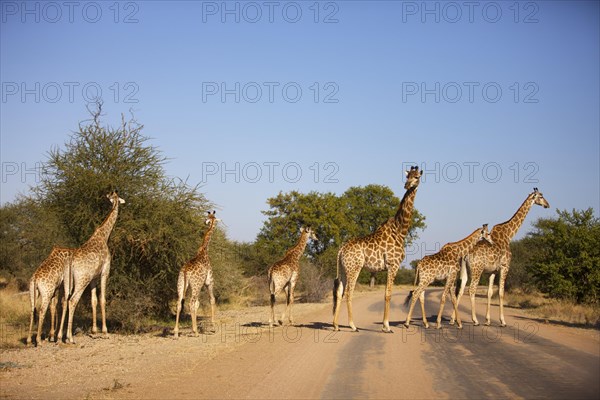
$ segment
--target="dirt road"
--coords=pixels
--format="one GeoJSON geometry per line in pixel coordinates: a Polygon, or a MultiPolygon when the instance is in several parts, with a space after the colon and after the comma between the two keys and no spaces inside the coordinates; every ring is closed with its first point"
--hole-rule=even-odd
{"type": "MultiPolygon", "coordinates": [[[[47,344],[38,348],[3,351],[0,355],[0,398],[88,398],[92,399],[215,398],[462,398],[598,398],[600,394],[600,343],[598,331],[557,326],[537,321],[514,309],[505,309],[508,327],[474,327],[467,318],[461,331],[447,325],[442,330],[422,329],[418,312],[410,329],[400,328],[407,312],[399,306],[407,291],[393,295],[392,321],[393,335],[380,332],[383,307],[383,292],[361,293],[354,301],[355,321],[361,331],[354,333],[344,326],[342,332],[331,332],[331,305],[296,305],[296,325],[269,329],[265,323],[268,317],[266,307],[220,313],[217,334],[197,337],[184,336],[175,341],[167,333],[129,336],[112,335],[107,340],[79,335],[75,346],[47,344]]],[[[441,291],[433,289],[427,293],[427,310],[430,322],[434,321],[441,291]]],[[[467,304],[460,308],[464,320],[469,314],[467,304]]],[[[481,307],[479,315],[483,314],[483,300],[477,299],[481,307]]],[[[346,321],[345,304],[340,321],[346,321]]],[[[498,312],[495,306],[491,314],[495,318],[498,312]]]]}

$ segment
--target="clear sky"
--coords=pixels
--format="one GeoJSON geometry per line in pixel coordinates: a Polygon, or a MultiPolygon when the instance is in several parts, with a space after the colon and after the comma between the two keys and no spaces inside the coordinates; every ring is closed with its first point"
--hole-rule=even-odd
{"type": "Polygon", "coordinates": [[[2,205],[36,184],[35,166],[52,146],[62,146],[79,121],[87,119],[86,104],[101,91],[107,122],[115,123],[131,109],[169,161],[166,173],[202,185],[202,191],[215,203],[232,239],[252,242],[262,225],[267,198],[289,190],[343,193],[349,187],[373,183],[387,185],[400,197],[404,194],[402,169],[414,162],[426,171],[414,205],[426,216],[427,228],[409,259],[416,258],[447,242],[461,239],[483,223],[497,224],[510,218],[534,186],[541,189],[553,209],[533,208],[518,236],[527,232],[536,218],[555,216],[555,209],[600,209],[599,3],[595,1],[471,2],[349,1],[243,2],[239,1],[23,2],[3,1],[0,38],[2,205]]]}

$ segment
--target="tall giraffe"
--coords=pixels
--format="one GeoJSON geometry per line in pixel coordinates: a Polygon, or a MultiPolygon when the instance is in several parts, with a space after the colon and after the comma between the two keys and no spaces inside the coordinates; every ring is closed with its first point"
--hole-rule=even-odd
{"type": "Polygon", "coordinates": [[[294,291],[299,274],[300,267],[299,261],[305,249],[309,239],[318,240],[311,228],[306,228],[302,227],[300,230],[301,234],[297,244],[286,252],[283,258],[272,265],[268,271],[268,276],[270,295],[271,315],[269,321],[270,328],[275,321],[276,324],[274,311],[275,297],[281,290],[286,290],[287,304],[286,308],[281,317],[281,323],[283,323],[286,314],[289,310],[289,322],[293,325],[292,308],[294,297],[294,291]]]}
{"type": "MultiPolygon", "coordinates": [[[[429,327],[426,317],[424,305],[424,289],[436,279],[446,279],[446,283],[444,289],[441,300],[439,312],[437,318],[437,329],[441,329],[441,319],[447,295],[450,294],[455,313],[457,312],[457,301],[455,293],[451,290],[454,285],[458,273],[460,268],[460,259],[470,252],[480,240],[491,242],[487,224],[484,224],[481,228],[477,228],[475,231],[465,238],[459,241],[445,244],[437,253],[423,257],[418,264],[415,273],[415,285],[419,279],[419,284],[414,291],[411,291],[406,299],[405,304],[411,303],[404,326],[409,327],[410,322],[415,303],[419,298],[421,305],[423,322],[425,327],[429,327]]],[[[463,328],[462,327],[459,315],[456,320],[459,328],[463,328]]]]}
{"type": "Polygon", "coordinates": [[[112,209],[104,221],[94,232],[87,242],[73,252],[71,268],[73,283],[73,291],[68,303],[69,315],[67,331],[67,341],[73,344],[72,328],[74,313],[77,305],[86,287],[91,284],[92,322],[92,333],[97,333],[97,318],[96,314],[97,302],[96,289],[100,280],[100,304],[102,319],[102,333],[107,334],[105,306],[106,286],[110,270],[111,256],[107,243],[118,216],[119,205],[126,202],[114,191],[106,196],[112,202],[112,209]]]}
{"type": "Polygon", "coordinates": [[[39,292],[40,304],[38,315],[38,326],[36,340],[36,345],[41,345],[41,332],[46,312],[49,305],[51,314],[51,326],[49,334],[49,340],[55,340],[56,305],[58,298],[59,286],[63,284],[62,314],[58,336],[58,340],[62,340],[63,325],[67,309],[67,302],[71,286],[71,261],[74,249],[59,247],[55,246],[49,255],[39,266],[30,279],[30,286],[29,290],[31,309],[29,332],[27,338],[27,345],[32,344],[32,334],[37,297],[39,292]]]}
{"type": "MultiPolygon", "coordinates": [[[[471,304],[472,320],[475,325],[479,325],[475,311],[475,296],[482,272],[490,273],[489,284],[487,296],[486,325],[490,325],[490,313],[491,299],[493,292],[493,284],[496,273],[500,273],[499,287],[500,323],[502,327],[506,326],[503,310],[504,287],[511,260],[510,241],[516,234],[526,217],[529,211],[534,204],[549,208],[549,204],[538,189],[534,188],[516,212],[508,221],[494,226],[490,234],[493,240],[493,244],[479,242],[465,258],[461,272],[461,284],[457,300],[459,303],[467,281],[466,266],[470,269],[471,282],[469,289],[471,304]]],[[[451,323],[455,322],[453,313],[451,323]]]]}
{"type": "Polygon", "coordinates": [[[192,320],[192,329],[194,336],[198,336],[197,321],[197,310],[199,306],[199,295],[200,291],[203,286],[207,288],[210,300],[211,312],[211,325],[214,326],[215,311],[214,282],[212,270],[208,254],[209,243],[216,224],[220,220],[215,217],[215,210],[212,213],[208,212],[207,218],[205,224],[209,225],[202,242],[195,256],[183,265],[178,276],[177,288],[178,296],[176,322],[174,333],[175,338],[179,338],[179,320],[181,311],[183,306],[183,302],[187,288],[191,285],[190,311],[192,320]]]}
{"type": "Polygon", "coordinates": [[[333,295],[333,326],[335,331],[339,330],[338,321],[341,299],[346,294],[349,324],[352,331],[357,331],[352,315],[352,296],[359,273],[363,267],[372,272],[387,270],[387,283],[385,293],[385,302],[382,331],[391,332],[389,325],[389,312],[392,286],[396,274],[405,255],[404,241],[411,223],[414,201],[422,173],[417,167],[411,167],[410,171],[405,171],[407,177],[405,185],[406,192],[402,199],[395,216],[387,220],[373,233],[364,237],[353,239],[343,244],[338,253],[337,264],[337,277],[334,282],[333,295]]]}

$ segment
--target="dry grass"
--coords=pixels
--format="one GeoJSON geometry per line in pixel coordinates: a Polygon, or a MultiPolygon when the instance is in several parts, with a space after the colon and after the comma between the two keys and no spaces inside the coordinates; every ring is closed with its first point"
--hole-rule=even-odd
{"type": "Polygon", "coordinates": [[[9,285],[0,291],[0,348],[13,347],[27,334],[30,313],[28,292],[18,292],[17,288],[13,285],[9,285]]]}
{"type": "Polygon", "coordinates": [[[588,327],[600,328],[600,306],[575,304],[574,302],[570,301],[547,298],[542,293],[525,293],[519,290],[514,290],[506,294],[505,299],[505,304],[510,307],[525,309],[532,315],[543,319],[552,322],[588,327]]]}

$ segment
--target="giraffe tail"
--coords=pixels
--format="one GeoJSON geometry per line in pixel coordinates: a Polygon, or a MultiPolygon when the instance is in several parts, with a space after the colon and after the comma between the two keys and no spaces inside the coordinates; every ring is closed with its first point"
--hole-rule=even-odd
{"type": "MultiPolygon", "coordinates": [[[[414,289],[410,291],[409,292],[409,293],[405,299],[404,304],[405,307],[407,307],[410,303],[412,299],[414,293],[414,289]]],[[[415,277],[413,286],[416,287],[417,285],[419,269],[419,264],[417,264],[417,266],[415,269],[415,277]]]]}
{"type": "Polygon", "coordinates": [[[340,265],[342,262],[342,251],[340,250],[338,254],[337,261],[337,269],[336,278],[334,279],[333,290],[333,314],[335,315],[339,300],[340,297],[343,297],[344,292],[344,288],[340,276],[340,265]],[[341,291],[340,289],[341,286],[341,291]]]}
{"type": "Polygon", "coordinates": [[[29,290],[30,299],[31,311],[31,320],[32,324],[33,322],[37,317],[37,313],[36,304],[38,295],[37,284],[36,280],[33,276],[30,281],[29,290]]]}
{"type": "Polygon", "coordinates": [[[457,281],[455,289],[455,296],[457,296],[458,297],[461,292],[464,291],[464,286],[466,283],[468,279],[466,264],[467,263],[466,258],[467,257],[463,257],[461,260],[461,265],[460,274],[457,281]]]}
{"type": "Polygon", "coordinates": [[[273,272],[269,271],[268,276],[269,287],[270,293],[270,301],[272,306],[275,302],[276,301],[275,296],[275,283],[273,278],[272,277],[272,273],[273,272]]]}

